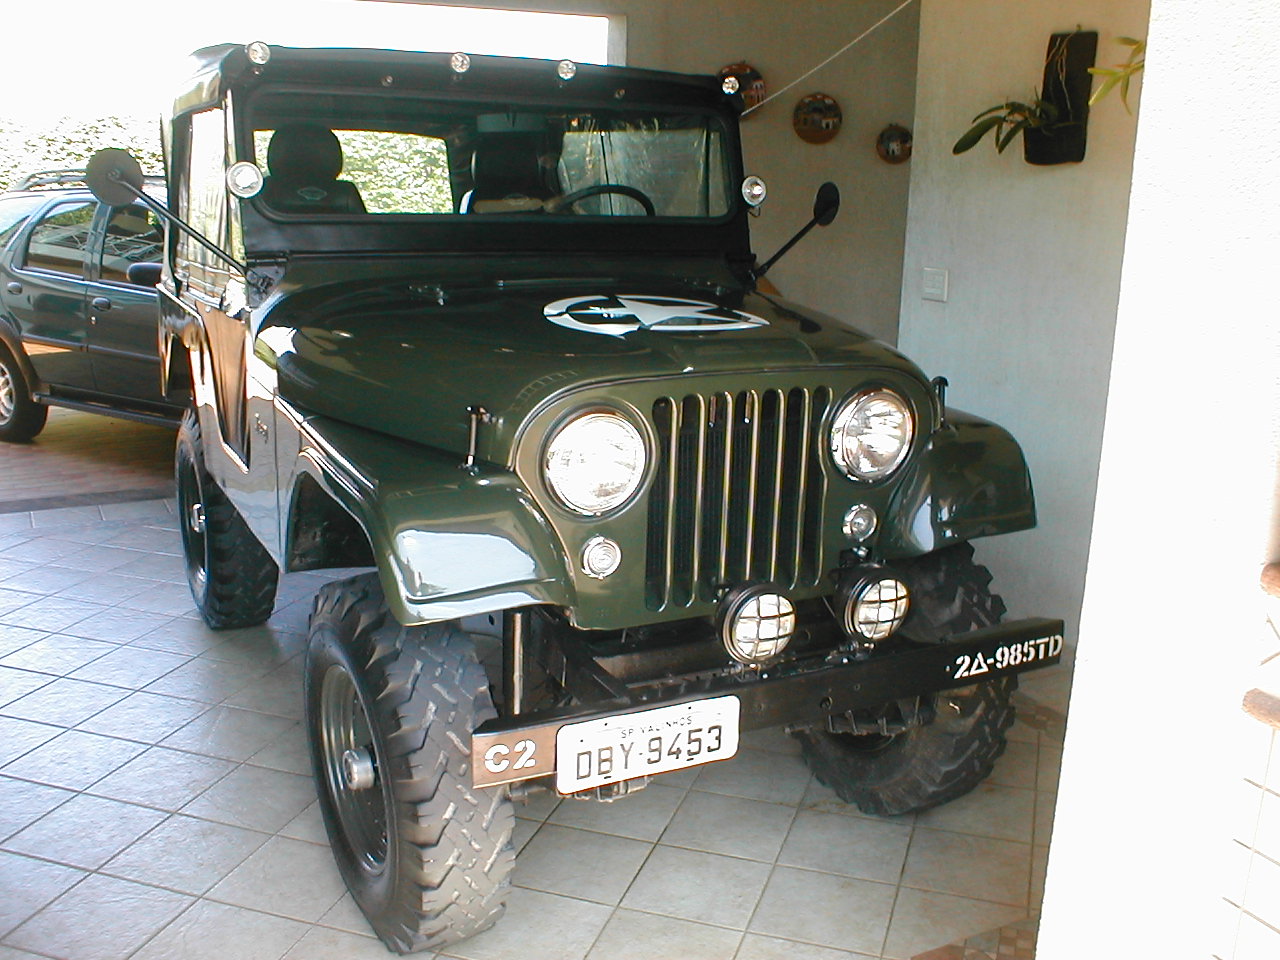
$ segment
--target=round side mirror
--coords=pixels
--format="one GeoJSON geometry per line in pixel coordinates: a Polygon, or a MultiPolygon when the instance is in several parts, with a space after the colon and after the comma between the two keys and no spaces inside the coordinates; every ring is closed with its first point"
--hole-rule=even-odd
{"type": "Polygon", "coordinates": [[[827,226],[836,218],[840,205],[840,195],[838,187],[832,182],[828,181],[823,183],[818,189],[813,210],[814,221],[820,226],[827,226]]]}
{"type": "Polygon", "coordinates": [[[138,163],[126,150],[115,148],[106,148],[95,152],[86,166],[85,180],[90,190],[99,201],[113,207],[125,206],[131,203],[141,191],[144,183],[144,176],[138,163]]]}

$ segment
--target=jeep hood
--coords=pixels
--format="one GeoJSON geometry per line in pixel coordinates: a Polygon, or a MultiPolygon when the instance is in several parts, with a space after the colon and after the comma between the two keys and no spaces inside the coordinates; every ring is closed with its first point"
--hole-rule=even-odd
{"type": "Polygon", "coordinates": [[[741,371],[745,389],[756,372],[853,366],[898,369],[922,380],[921,372],[893,349],[832,319],[779,299],[730,286],[696,282],[673,283],[669,275],[602,280],[533,278],[452,284],[400,279],[352,281],[289,292],[285,284],[265,307],[255,346],[258,356],[277,367],[279,395],[298,409],[461,454],[468,446],[468,406],[483,406],[493,419],[483,432],[480,456],[506,463],[519,424],[543,402],[578,387],[644,379],[741,371]]]}

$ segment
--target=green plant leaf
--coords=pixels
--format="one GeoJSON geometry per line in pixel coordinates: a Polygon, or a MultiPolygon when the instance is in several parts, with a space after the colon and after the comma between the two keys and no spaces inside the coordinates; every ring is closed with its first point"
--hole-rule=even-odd
{"type": "Polygon", "coordinates": [[[1000,104],[985,110],[974,117],[972,122],[976,122],[985,117],[992,114],[1005,112],[1008,108],[1009,104],[1000,104]]]}
{"type": "Polygon", "coordinates": [[[997,138],[996,148],[999,153],[1003,153],[1017,135],[1030,127],[1029,121],[1021,120],[1010,125],[1009,129],[1001,136],[997,138]]]}
{"type": "Polygon", "coordinates": [[[957,155],[967,151],[977,144],[989,131],[1000,126],[1005,122],[1005,118],[1001,116],[987,116],[976,123],[957,140],[952,149],[953,154],[957,155]]]}
{"type": "Polygon", "coordinates": [[[1107,71],[1108,77],[1090,97],[1088,102],[1090,106],[1094,106],[1099,101],[1110,93],[1123,78],[1118,71],[1107,71]]]}
{"type": "Polygon", "coordinates": [[[1137,47],[1144,44],[1143,41],[1129,37],[1117,37],[1116,42],[1129,47],[1137,47]]]}

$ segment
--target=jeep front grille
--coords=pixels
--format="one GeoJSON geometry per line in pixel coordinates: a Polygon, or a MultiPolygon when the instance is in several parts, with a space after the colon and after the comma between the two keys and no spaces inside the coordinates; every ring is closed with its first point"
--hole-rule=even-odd
{"type": "Polygon", "coordinates": [[[825,447],[819,428],[832,399],[829,388],[795,388],[658,398],[651,411],[658,440],[657,474],[650,493],[646,565],[646,601],[650,609],[658,610],[716,600],[720,586],[757,579],[790,588],[815,585],[821,575],[821,532],[825,481],[820,459],[825,447]]]}

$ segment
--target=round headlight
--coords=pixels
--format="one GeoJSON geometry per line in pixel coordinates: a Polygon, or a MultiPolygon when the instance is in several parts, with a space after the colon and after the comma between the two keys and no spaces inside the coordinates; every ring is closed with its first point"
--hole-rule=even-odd
{"type": "Polygon", "coordinates": [[[886,389],[876,389],[859,392],[842,406],[833,421],[830,440],[833,459],[849,477],[867,481],[879,480],[889,475],[902,463],[910,447],[914,427],[912,414],[906,402],[896,394],[886,389]]]}
{"type": "Polygon", "coordinates": [[[597,411],[583,414],[566,423],[547,443],[544,461],[545,476],[548,487],[565,506],[581,514],[593,516],[608,512],[624,504],[637,490],[643,478],[646,462],[645,444],[640,432],[622,416],[609,412],[597,411]]]}

